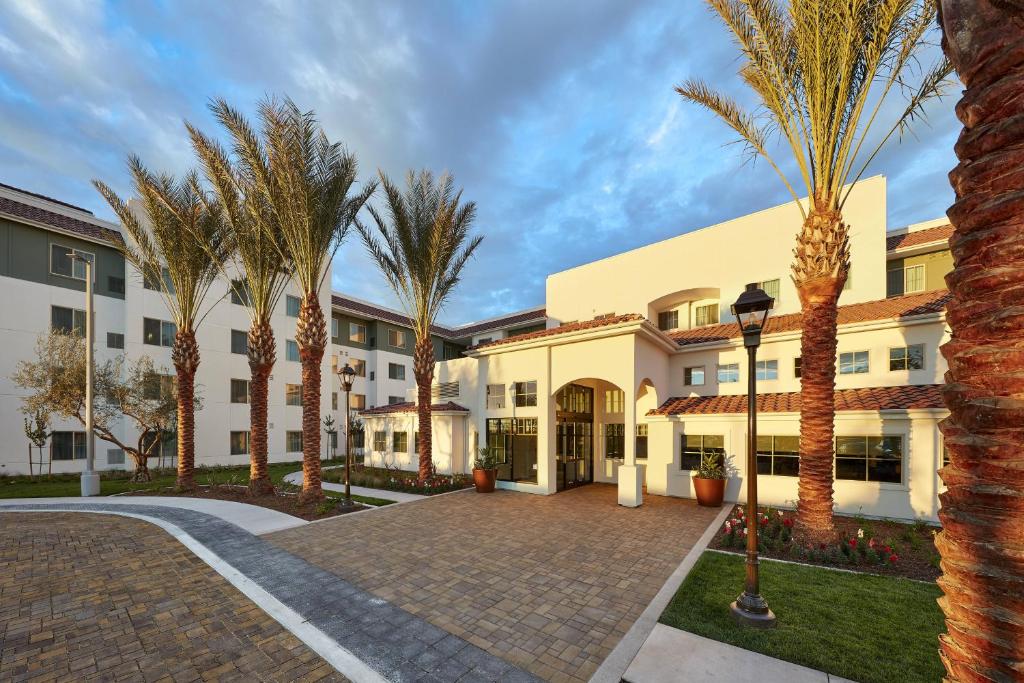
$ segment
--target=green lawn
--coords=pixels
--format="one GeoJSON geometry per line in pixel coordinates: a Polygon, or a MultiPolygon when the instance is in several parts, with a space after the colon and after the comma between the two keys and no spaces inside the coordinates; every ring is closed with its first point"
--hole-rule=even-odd
{"type": "MultiPolygon", "coordinates": [[[[39,477],[34,481],[24,476],[0,477],[0,498],[31,498],[80,496],[79,474],[62,474],[50,477],[39,477]]],[[[130,473],[120,472],[101,472],[101,495],[113,495],[126,492],[147,490],[173,486],[176,480],[175,473],[170,470],[152,470],[153,478],[150,482],[136,483],[129,480],[130,473]]],[[[198,484],[227,483],[243,485],[248,484],[249,466],[233,467],[196,468],[196,480],[198,484]]],[[[283,483],[283,477],[289,473],[301,470],[301,462],[271,463],[268,467],[270,476],[276,485],[283,488],[297,488],[283,483]]],[[[353,495],[352,499],[362,503],[378,506],[391,504],[395,501],[372,497],[353,495]]],[[[341,497],[340,492],[324,491],[330,497],[341,497]]]]}
{"type": "Polygon", "coordinates": [[[903,579],[842,572],[817,567],[762,561],[760,568],[761,590],[778,619],[778,627],[766,631],[738,627],[731,617],[729,606],[742,590],[744,579],[744,558],[705,551],[659,620],[666,625],[864,683],[934,681],[941,680],[945,672],[938,655],[938,634],[944,630],[943,616],[935,600],[941,595],[938,586],[903,579]]]}

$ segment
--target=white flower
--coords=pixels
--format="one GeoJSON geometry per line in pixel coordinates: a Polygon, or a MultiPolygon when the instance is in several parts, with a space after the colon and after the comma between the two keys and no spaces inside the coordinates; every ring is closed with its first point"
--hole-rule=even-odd
{"type": "Polygon", "coordinates": [[[777,511],[778,516],[781,518],[785,515],[784,514],[782,510],[778,510],[780,511],[777,511]]]}
{"type": "Polygon", "coordinates": [[[743,529],[743,533],[745,536],[748,535],[748,530],[749,529],[745,528],[743,529]]]}
{"type": "Polygon", "coordinates": [[[860,539],[862,539],[864,537],[864,533],[863,529],[858,529],[857,533],[857,537],[860,539]]]}

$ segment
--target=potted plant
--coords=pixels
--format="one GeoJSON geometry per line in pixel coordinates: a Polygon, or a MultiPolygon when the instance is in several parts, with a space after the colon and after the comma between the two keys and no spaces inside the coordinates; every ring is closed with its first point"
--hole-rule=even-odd
{"type": "Polygon", "coordinates": [[[718,454],[707,454],[702,457],[699,468],[693,472],[692,479],[697,499],[699,505],[710,507],[720,507],[723,501],[727,474],[727,469],[724,455],[718,454]]]}
{"type": "Polygon", "coordinates": [[[478,449],[478,453],[475,459],[473,471],[473,480],[477,493],[489,493],[494,491],[497,473],[495,458],[494,454],[491,449],[487,447],[478,449]]]}

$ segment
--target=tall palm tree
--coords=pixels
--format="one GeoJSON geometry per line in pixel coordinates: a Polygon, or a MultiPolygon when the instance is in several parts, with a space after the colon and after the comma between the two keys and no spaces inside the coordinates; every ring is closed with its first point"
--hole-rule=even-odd
{"type": "Polygon", "coordinates": [[[157,285],[176,328],[172,349],[172,361],[176,370],[177,390],[177,487],[188,491],[194,488],[194,415],[195,377],[200,361],[200,352],[196,339],[196,329],[202,318],[201,307],[218,272],[216,260],[224,257],[230,247],[223,238],[222,218],[218,212],[209,210],[203,197],[197,192],[198,178],[192,171],[179,181],[169,174],[152,174],[134,154],[128,161],[134,189],[140,200],[145,221],[107,185],[96,179],[93,184],[116,213],[129,239],[121,247],[126,260],[134,266],[146,280],[157,285]],[[194,236],[202,236],[203,245],[194,236]]]}
{"type": "Polygon", "coordinates": [[[276,361],[276,344],[270,319],[289,282],[289,265],[275,214],[259,190],[259,178],[270,176],[266,153],[257,135],[243,116],[221,99],[210,104],[211,110],[231,136],[231,152],[187,122],[186,126],[224,219],[232,249],[229,258],[218,263],[220,270],[248,311],[250,320],[247,342],[247,353],[250,370],[250,493],[257,495],[273,493],[274,487],[268,474],[268,397],[269,379],[276,361]]]}
{"type": "MultiPolygon", "coordinates": [[[[266,207],[281,238],[272,244],[281,259],[290,263],[290,279],[303,292],[295,334],[302,367],[303,487],[299,499],[302,503],[323,498],[320,473],[320,421],[321,363],[328,340],[325,317],[318,297],[324,280],[330,272],[331,261],[360,210],[375,190],[376,183],[368,183],[359,191],[352,191],[356,182],[357,164],[355,157],[338,143],[329,141],[312,112],[302,112],[294,102],[287,98],[281,101],[267,98],[258,105],[262,141],[255,143],[253,134],[246,132],[246,171],[251,173],[253,200],[266,207]]],[[[224,108],[222,122],[230,129],[240,117],[224,108]]]]}
{"type": "Polygon", "coordinates": [[[386,196],[387,214],[383,215],[373,207],[367,208],[382,239],[378,240],[369,228],[358,221],[356,225],[368,250],[408,314],[415,335],[414,370],[417,388],[419,478],[422,482],[432,474],[431,388],[434,374],[435,353],[431,337],[431,327],[460,278],[461,271],[481,242],[482,236],[470,237],[469,233],[476,211],[475,203],[469,202],[460,205],[462,190],[455,191],[453,177],[446,173],[436,180],[428,170],[417,173],[409,171],[404,192],[380,171],[380,180],[386,196]]]}
{"type": "Polygon", "coordinates": [[[943,59],[921,75],[916,88],[908,86],[936,18],[932,0],[852,0],[848,2],[790,1],[786,10],[775,0],[708,0],[739,44],[743,59],[738,73],[756,97],[760,109],[752,114],[701,80],[689,80],[675,89],[681,96],[712,111],[737,133],[752,155],[761,155],[776,172],[799,206],[804,222],[798,234],[792,273],[803,310],[800,451],[797,528],[808,540],[826,540],[834,536],[833,516],[834,404],[837,321],[837,303],[849,273],[848,227],[841,212],[853,186],[885,143],[897,132],[902,134],[922,112],[922,103],[941,92],[952,67],[943,59]],[[804,201],[768,149],[774,132],[786,142],[808,198],[804,201]],[[908,93],[908,102],[896,119],[876,134],[873,125],[894,88],[908,93]]]}
{"type": "Polygon", "coordinates": [[[966,89],[955,110],[964,127],[955,148],[959,163],[949,176],[957,198],[948,213],[955,230],[950,242],[955,266],[946,279],[953,297],[946,308],[952,338],[941,349],[949,364],[943,396],[951,414],[941,425],[950,460],[939,472],[946,487],[939,514],[943,529],[936,540],[943,572],[938,582],[946,595],[939,601],[946,617],[947,634],[940,636],[940,650],[950,681],[1012,681],[1024,675],[1024,425],[1024,320],[1021,309],[1024,275],[1024,57],[1024,0],[941,0],[943,45],[966,89]]]}

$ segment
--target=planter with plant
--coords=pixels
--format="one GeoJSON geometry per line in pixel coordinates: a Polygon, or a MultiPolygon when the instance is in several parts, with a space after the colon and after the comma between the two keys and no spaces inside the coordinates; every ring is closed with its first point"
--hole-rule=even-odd
{"type": "Polygon", "coordinates": [[[473,482],[478,493],[489,493],[494,491],[497,473],[495,456],[492,450],[487,447],[479,448],[474,464],[473,475],[473,482]]]}
{"type": "Polygon", "coordinates": [[[693,472],[692,479],[699,506],[720,507],[723,501],[726,481],[728,474],[728,470],[725,456],[718,454],[707,454],[702,457],[698,469],[693,472]]]}

